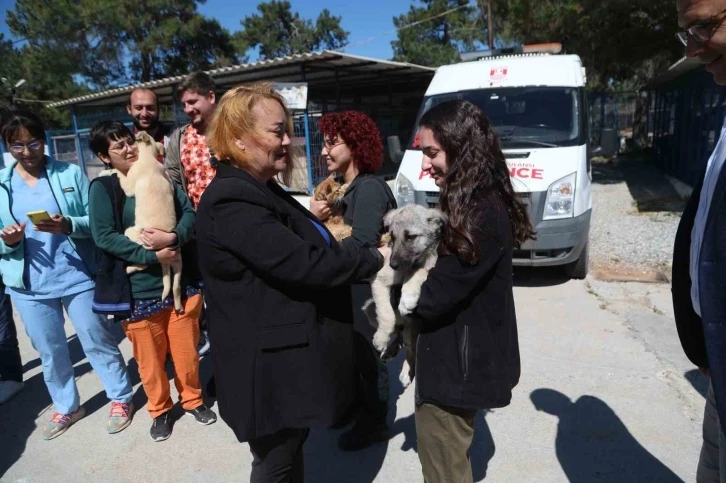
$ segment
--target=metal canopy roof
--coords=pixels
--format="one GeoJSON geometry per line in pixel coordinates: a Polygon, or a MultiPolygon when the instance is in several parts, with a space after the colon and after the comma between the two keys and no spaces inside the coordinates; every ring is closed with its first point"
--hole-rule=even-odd
{"type": "Polygon", "coordinates": [[[667,71],[663,72],[648,82],[644,88],[646,90],[659,88],[664,85],[686,73],[697,69],[703,65],[697,58],[691,57],[683,57],[667,69],[667,71]]]}
{"type": "MultiPolygon", "coordinates": [[[[207,71],[215,80],[220,90],[244,83],[266,80],[278,82],[293,82],[308,81],[310,89],[323,87],[348,86],[355,84],[365,85],[379,81],[405,81],[413,77],[432,77],[436,69],[417,65],[362,57],[334,51],[325,50],[319,52],[307,53],[220,68],[207,71]]],[[[175,85],[181,82],[185,76],[175,76],[144,83],[107,90],[48,104],[47,107],[82,106],[100,106],[126,103],[128,94],[138,88],[148,88],[156,93],[161,103],[173,99],[175,85]]]]}

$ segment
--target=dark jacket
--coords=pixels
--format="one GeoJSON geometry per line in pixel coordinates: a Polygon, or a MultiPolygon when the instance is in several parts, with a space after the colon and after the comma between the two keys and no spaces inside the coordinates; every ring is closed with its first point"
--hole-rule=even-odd
{"type": "Polygon", "coordinates": [[[722,169],[714,191],[702,241],[698,268],[699,284],[699,297],[709,371],[722,429],[726,432],[726,298],[726,235],[726,179],[726,169],[722,169]]]}
{"type": "Polygon", "coordinates": [[[209,330],[220,414],[242,442],[288,428],[329,427],[347,411],[353,399],[352,316],[350,284],[371,276],[382,266],[383,260],[377,250],[343,250],[331,237],[331,247],[313,224],[314,217],[273,181],[265,186],[242,170],[220,164],[215,178],[202,196],[197,213],[197,235],[201,270],[205,285],[209,330]]]}
{"type": "MultiPolygon", "coordinates": [[[[396,208],[396,202],[388,185],[381,179],[371,174],[360,174],[351,183],[347,190],[343,199],[345,224],[353,228],[351,236],[342,240],[341,245],[347,249],[378,246],[381,237],[384,231],[383,224],[383,217],[389,211],[396,208]]],[[[354,325],[355,329],[371,341],[375,331],[362,309],[363,305],[372,297],[370,283],[353,284],[352,295],[354,325]]]]}
{"type": "Polygon", "coordinates": [[[453,255],[441,256],[423,284],[417,309],[414,314],[420,330],[417,348],[416,381],[416,401],[465,408],[495,408],[509,405],[511,398],[511,390],[519,382],[520,364],[513,290],[512,262],[513,242],[508,214],[503,202],[483,196],[478,200],[475,213],[477,230],[473,233],[480,246],[480,260],[474,265],[464,265],[453,255]]]}
{"type": "Polygon", "coordinates": [[[672,295],[674,311],[674,316],[678,333],[684,352],[691,362],[700,368],[707,368],[708,364],[702,320],[694,310],[691,297],[690,257],[691,241],[691,236],[703,184],[703,175],[701,181],[696,187],[686,205],[679,224],[674,244],[672,268],[672,295]]]}
{"type": "Polygon", "coordinates": [[[344,222],[353,228],[352,235],[341,242],[344,247],[352,247],[361,248],[365,246],[377,247],[383,232],[383,226],[382,221],[385,214],[389,211],[396,208],[396,202],[390,189],[384,181],[371,174],[359,174],[351,183],[347,189],[343,198],[344,210],[344,222]]]}

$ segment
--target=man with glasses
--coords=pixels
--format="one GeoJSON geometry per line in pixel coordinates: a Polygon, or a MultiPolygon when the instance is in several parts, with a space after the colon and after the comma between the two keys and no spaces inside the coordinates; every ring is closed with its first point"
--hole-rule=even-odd
{"type": "MultiPolygon", "coordinates": [[[[726,259],[722,256],[726,249],[726,172],[723,166],[726,159],[726,129],[722,129],[720,138],[707,164],[705,174],[694,190],[681,218],[674,247],[672,287],[675,319],[682,345],[687,356],[710,379],[703,425],[703,441],[697,473],[697,483],[726,483],[726,348],[726,259]]],[[[687,57],[698,57],[720,86],[726,84],[726,0],[677,0],[680,31],[677,38],[685,45],[687,57]]]]}
{"type": "MultiPolygon", "coordinates": [[[[131,92],[128,103],[126,107],[128,114],[134,119],[134,135],[141,131],[147,132],[156,142],[161,143],[166,147],[169,139],[169,130],[159,120],[159,112],[158,101],[155,93],[149,89],[141,88],[137,88],[131,92]]],[[[157,157],[160,162],[164,161],[163,154],[157,157]]]]}

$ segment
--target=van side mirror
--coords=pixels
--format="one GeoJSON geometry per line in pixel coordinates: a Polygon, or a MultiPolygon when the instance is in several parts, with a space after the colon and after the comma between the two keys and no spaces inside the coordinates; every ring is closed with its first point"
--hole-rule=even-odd
{"type": "Polygon", "coordinates": [[[398,164],[403,160],[404,153],[401,147],[401,144],[399,136],[389,136],[387,139],[387,144],[389,156],[392,162],[398,164]]]}

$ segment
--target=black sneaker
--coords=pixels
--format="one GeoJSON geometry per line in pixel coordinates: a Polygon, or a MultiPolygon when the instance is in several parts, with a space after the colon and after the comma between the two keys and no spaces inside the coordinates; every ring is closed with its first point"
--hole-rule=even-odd
{"type": "Polygon", "coordinates": [[[171,410],[154,419],[150,432],[151,438],[156,442],[164,441],[170,437],[172,433],[171,410]]]}
{"type": "Polygon", "coordinates": [[[192,414],[198,423],[205,425],[209,425],[215,423],[217,420],[217,416],[213,411],[202,404],[202,405],[192,410],[187,411],[187,413],[192,414]]]}
{"type": "Polygon", "coordinates": [[[376,443],[387,441],[390,437],[387,427],[376,424],[363,423],[361,420],[358,420],[352,429],[342,434],[338,441],[339,448],[343,451],[358,451],[366,448],[376,443]]]}

